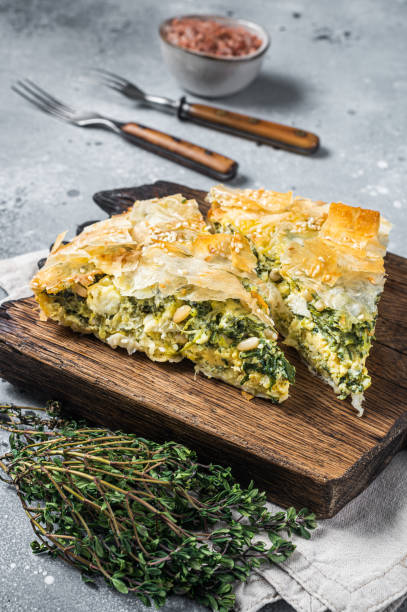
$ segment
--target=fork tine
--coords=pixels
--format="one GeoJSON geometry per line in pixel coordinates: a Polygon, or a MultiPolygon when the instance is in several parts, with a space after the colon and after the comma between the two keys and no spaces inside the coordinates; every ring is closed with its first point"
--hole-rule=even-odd
{"type": "Polygon", "coordinates": [[[47,106],[38,100],[29,95],[22,89],[21,84],[20,82],[16,82],[18,83],[11,85],[11,89],[20,96],[32,104],[36,106],[41,110],[45,112],[50,112],[47,106]]]}
{"type": "Polygon", "coordinates": [[[31,100],[35,101],[50,110],[53,110],[57,107],[53,104],[46,98],[40,95],[34,90],[25,82],[19,79],[16,84],[18,88],[26,94],[26,96],[29,96],[31,100]]]}
{"type": "Polygon", "coordinates": [[[131,89],[133,93],[137,93],[141,98],[145,98],[145,92],[136,85],[123,77],[104,69],[94,68],[93,70],[98,73],[102,80],[111,88],[121,93],[125,93],[126,94],[125,90],[131,89]]]}
{"type": "Polygon", "coordinates": [[[106,85],[111,89],[116,91],[120,93],[122,93],[124,89],[124,87],[111,83],[107,83],[109,82],[105,81],[105,85],[106,85]]]}
{"type": "Polygon", "coordinates": [[[126,88],[133,86],[129,83],[123,83],[119,81],[107,76],[108,75],[99,74],[99,77],[102,83],[110,88],[115,90],[119,92],[123,92],[126,88]]]}
{"type": "Polygon", "coordinates": [[[22,88],[22,84],[20,81],[10,87],[13,91],[38,108],[42,111],[48,114],[52,114],[56,116],[61,119],[67,119],[67,117],[53,107],[34,96],[26,91],[22,88]]]}
{"type": "Polygon", "coordinates": [[[100,73],[100,76],[110,83],[110,82],[123,87],[128,86],[133,84],[128,81],[128,80],[110,71],[103,69],[97,68],[93,68],[94,71],[100,73]]]}
{"type": "Polygon", "coordinates": [[[117,91],[121,91],[127,87],[127,85],[125,84],[120,83],[104,75],[99,75],[102,82],[109,87],[113,89],[113,88],[117,90],[117,91]]]}
{"type": "Polygon", "coordinates": [[[65,109],[69,112],[74,112],[74,110],[60,100],[56,98],[37,85],[29,79],[26,79],[26,81],[32,88],[36,90],[46,98],[65,109]]]}
{"type": "Polygon", "coordinates": [[[14,86],[14,91],[39,108],[45,112],[56,115],[61,118],[66,119],[66,114],[63,110],[51,103],[46,99],[39,96],[36,92],[32,90],[22,81],[18,81],[15,87],[14,86]]]}
{"type": "Polygon", "coordinates": [[[69,114],[73,112],[73,110],[40,88],[34,83],[27,79],[23,81],[18,81],[19,85],[27,92],[47,105],[52,109],[59,110],[63,114],[69,114]]]}

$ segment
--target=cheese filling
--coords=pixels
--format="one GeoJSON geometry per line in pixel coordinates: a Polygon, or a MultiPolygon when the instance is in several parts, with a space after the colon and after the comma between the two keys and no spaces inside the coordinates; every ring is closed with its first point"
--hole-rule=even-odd
{"type": "Polygon", "coordinates": [[[40,304],[49,317],[77,331],[91,333],[114,348],[119,347],[125,348],[130,354],[136,351],[143,351],[152,359],[158,361],[180,361],[185,357],[193,362],[197,371],[201,371],[207,376],[221,379],[251,394],[266,397],[277,403],[287,399],[289,385],[294,379],[294,369],[287,361],[275,342],[276,333],[237,299],[196,301],[188,301],[188,287],[172,296],[163,296],[157,288],[153,297],[142,299],[120,295],[110,277],[106,275],[88,287],[86,295],[80,295],[68,289],[53,295],[43,292],[38,296],[40,304]]]}
{"type": "MultiPolygon", "coordinates": [[[[273,284],[278,290],[281,298],[270,305],[277,329],[285,338],[285,343],[296,348],[309,366],[313,370],[332,386],[341,399],[351,396],[356,407],[365,389],[370,386],[371,380],[365,364],[373,340],[376,316],[376,303],[373,309],[358,304],[353,294],[348,294],[342,288],[338,295],[343,302],[338,309],[333,307],[338,299],[334,290],[329,290],[329,297],[326,293],[321,297],[315,287],[307,286],[297,279],[289,278],[281,265],[279,245],[259,251],[247,235],[258,262],[256,272],[260,278],[273,284]]],[[[217,232],[235,231],[230,223],[223,225],[217,221],[213,226],[217,232]]],[[[354,295],[358,294],[359,288],[355,288],[354,295]]]]}

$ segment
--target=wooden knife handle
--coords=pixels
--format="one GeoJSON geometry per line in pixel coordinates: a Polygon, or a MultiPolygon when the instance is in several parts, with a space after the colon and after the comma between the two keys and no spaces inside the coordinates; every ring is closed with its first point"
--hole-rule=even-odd
{"type": "Polygon", "coordinates": [[[206,126],[211,127],[277,147],[305,154],[315,153],[319,146],[319,139],[317,135],[300,129],[228,111],[223,109],[201,104],[188,104],[184,98],[180,102],[179,115],[180,119],[188,119],[206,126]]]}
{"type": "Polygon", "coordinates": [[[128,123],[119,125],[122,136],[131,142],[143,148],[216,179],[225,181],[233,178],[236,174],[238,166],[237,162],[220,154],[200,146],[165,133],[136,123],[128,123]]]}

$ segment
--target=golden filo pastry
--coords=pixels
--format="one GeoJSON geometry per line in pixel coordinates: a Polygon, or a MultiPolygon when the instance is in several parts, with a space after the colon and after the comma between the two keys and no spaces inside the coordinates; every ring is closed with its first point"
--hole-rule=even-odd
{"type": "Polygon", "coordinates": [[[371,383],[366,366],[366,361],[372,342],[377,314],[377,304],[384,285],[385,275],[383,259],[391,225],[378,212],[339,203],[327,203],[293,196],[292,192],[285,193],[263,190],[233,190],[220,185],[211,189],[207,198],[211,205],[209,219],[215,231],[237,233],[247,238],[257,259],[256,271],[260,278],[278,290],[280,298],[272,301],[272,314],[278,330],[285,336],[285,342],[297,349],[309,367],[331,385],[342,400],[350,396],[355,408],[362,414],[363,393],[371,383]]]}
{"type": "Polygon", "coordinates": [[[180,194],[157,199],[137,202],[127,212],[90,226],[68,244],[62,245],[63,234],[59,236],[44,266],[32,280],[32,287],[43,317],[52,319],[79,332],[91,333],[114,348],[121,347],[129,352],[142,351],[155,361],[179,361],[185,357],[194,362],[197,371],[232,384],[250,394],[266,397],[277,403],[287,399],[289,386],[294,378],[294,370],[276,344],[277,334],[267,305],[278,295],[257,277],[255,270],[257,262],[245,237],[237,234],[211,234],[194,200],[187,200],[180,194]]]}

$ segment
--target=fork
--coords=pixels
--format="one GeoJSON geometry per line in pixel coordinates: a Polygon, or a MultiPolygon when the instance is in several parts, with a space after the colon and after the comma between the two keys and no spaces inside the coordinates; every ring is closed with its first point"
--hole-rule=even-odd
{"type": "Polygon", "coordinates": [[[59,100],[28,79],[18,81],[12,85],[12,90],[41,110],[71,124],[81,127],[97,127],[107,129],[114,132],[134,144],[142,148],[199,172],[221,181],[229,180],[236,175],[238,164],[233,160],[208,149],[138,123],[131,122],[123,123],[94,112],[85,112],[79,111],[59,100]]]}
{"type": "Polygon", "coordinates": [[[229,111],[225,109],[212,106],[188,102],[184,95],[179,101],[146,93],[133,83],[115,73],[102,69],[94,68],[93,71],[97,73],[102,82],[110,88],[129,98],[136,100],[156,109],[176,114],[180,120],[188,120],[203,126],[222,131],[238,136],[301,154],[311,154],[316,152],[319,146],[319,139],[317,135],[299,128],[276,123],[266,120],[229,111]]]}

